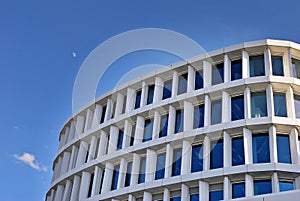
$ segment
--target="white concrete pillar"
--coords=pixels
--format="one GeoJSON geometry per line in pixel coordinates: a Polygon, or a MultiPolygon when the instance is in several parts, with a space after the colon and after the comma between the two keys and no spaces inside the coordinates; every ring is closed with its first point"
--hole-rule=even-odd
{"type": "Polygon", "coordinates": [[[78,201],[79,199],[79,195],[80,181],[80,177],[76,175],[75,174],[74,179],[71,193],[71,197],[70,201],[78,201]]]}
{"type": "Polygon", "coordinates": [[[136,198],[131,194],[129,194],[128,199],[128,201],[136,201],[136,198]]]}
{"type": "Polygon", "coordinates": [[[296,190],[300,189],[300,176],[299,176],[295,178],[295,188],[296,190]]]}
{"type": "Polygon", "coordinates": [[[135,93],[136,93],[134,89],[129,88],[127,89],[127,93],[126,108],[126,113],[127,113],[133,110],[134,109],[135,101],[135,93]]]}
{"type": "Polygon", "coordinates": [[[91,138],[91,142],[89,152],[88,161],[94,160],[96,157],[97,142],[98,140],[96,136],[92,136],[91,138]]]}
{"type": "Polygon", "coordinates": [[[247,197],[249,197],[254,195],[254,184],[253,177],[250,175],[246,174],[245,177],[245,192],[246,190],[245,195],[247,197]]]}
{"type": "Polygon", "coordinates": [[[82,174],[81,182],[80,186],[79,197],[80,200],[87,198],[88,194],[89,186],[91,177],[91,173],[89,172],[83,171],[82,174]]]}
{"type": "Polygon", "coordinates": [[[68,181],[67,179],[64,192],[63,196],[62,201],[69,201],[70,199],[71,193],[72,183],[69,179],[68,181]]]}
{"type": "Polygon", "coordinates": [[[248,52],[244,51],[242,51],[242,78],[245,79],[243,78],[248,78],[250,77],[249,62],[249,56],[248,52]]]}
{"type": "Polygon", "coordinates": [[[163,81],[160,77],[156,77],[155,80],[154,95],[153,99],[153,103],[159,102],[162,98],[163,90],[163,85],[164,85],[163,81]]]}
{"type": "Polygon", "coordinates": [[[143,201],[152,201],[152,194],[148,192],[144,191],[143,197],[143,201]]]}
{"type": "Polygon", "coordinates": [[[168,122],[167,135],[171,135],[174,134],[175,130],[176,113],[176,111],[174,107],[170,105],[169,108],[169,117],[168,122]]]}
{"type": "Polygon", "coordinates": [[[72,141],[70,140],[74,139],[75,131],[75,125],[74,120],[72,120],[70,126],[69,136],[68,137],[68,141],[72,141]]]}
{"type": "Polygon", "coordinates": [[[188,69],[188,77],[187,84],[188,82],[187,87],[187,92],[189,93],[195,90],[195,73],[196,75],[195,69],[191,66],[189,64],[188,69]]]}
{"type": "Polygon", "coordinates": [[[65,151],[63,155],[63,159],[62,163],[61,172],[62,174],[67,172],[68,170],[69,165],[70,161],[70,156],[71,156],[70,152],[65,151]]]}
{"type": "Polygon", "coordinates": [[[267,103],[268,117],[273,117],[275,115],[274,108],[273,90],[272,88],[273,88],[271,84],[269,84],[266,89],[266,95],[267,103]]]}
{"type": "Polygon", "coordinates": [[[141,101],[140,103],[141,107],[146,105],[147,101],[148,90],[148,86],[146,82],[142,82],[142,88],[141,97],[141,101]]]}
{"type": "Polygon", "coordinates": [[[222,122],[227,122],[231,121],[231,99],[229,93],[225,91],[223,91],[222,94],[222,122]]]}
{"type": "Polygon", "coordinates": [[[276,193],[280,192],[279,181],[279,180],[277,172],[274,172],[272,176],[272,193],[276,193]]]}
{"type": "Polygon", "coordinates": [[[164,188],[163,201],[170,201],[170,190],[168,188],[164,188]]]}
{"type": "Polygon", "coordinates": [[[251,117],[251,93],[249,88],[247,87],[244,92],[244,105],[245,119],[250,119],[251,117]]]}
{"type": "Polygon", "coordinates": [[[83,133],[85,124],[85,117],[81,115],[78,115],[77,118],[76,128],[77,134],[79,134],[83,133]]]}
{"type": "Polygon", "coordinates": [[[77,146],[73,145],[72,148],[71,154],[70,161],[68,168],[68,170],[70,170],[74,168],[76,163],[76,158],[78,150],[77,146]]]}
{"type": "Polygon", "coordinates": [[[113,153],[115,151],[116,151],[118,141],[119,133],[119,129],[117,128],[118,127],[112,126],[110,128],[110,136],[108,146],[108,154],[113,153]]]}
{"type": "Polygon", "coordinates": [[[181,200],[188,201],[189,201],[190,197],[189,192],[189,187],[187,185],[183,184],[181,186],[181,200]]]}
{"type": "Polygon", "coordinates": [[[84,132],[88,131],[91,127],[93,115],[93,111],[92,113],[91,109],[87,109],[86,115],[85,122],[84,132]]]}
{"type": "Polygon", "coordinates": [[[100,133],[100,137],[99,146],[98,150],[97,159],[100,159],[100,157],[106,154],[107,147],[108,145],[107,146],[108,142],[108,136],[107,132],[101,130],[100,133]]]}
{"type": "Polygon", "coordinates": [[[276,127],[275,126],[271,126],[269,129],[269,136],[270,152],[270,159],[271,163],[278,163],[277,148],[276,130],[276,127]]]}
{"type": "Polygon", "coordinates": [[[184,131],[189,131],[193,129],[193,116],[194,112],[193,110],[194,108],[192,103],[187,101],[184,101],[184,119],[183,117],[184,123],[184,131]]]}
{"type": "Polygon", "coordinates": [[[252,146],[252,132],[249,130],[245,128],[243,128],[243,137],[244,145],[245,161],[245,165],[252,164],[253,164],[252,146]]]}
{"type": "Polygon", "coordinates": [[[91,195],[93,196],[94,195],[98,195],[100,192],[100,187],[101,183],[100,183],[102,179],[102,175],[103,171],[99,166],[95,166],[94,176],[93,180],[92,189],[91,195]]]}
{"type": "Polygon", "coordinates": [[[207,61],[203,61],[203,82],[204,88],[207,87],[211,86],[212,80],[212,67],[211,63],[207,61]]]}
{"type": "Polygon", "coordinates": [[[137,154],[133,154],[133,159],[132,170],[130,182],[130,186],[135,185],[138,183],[139,170],[140,166],[140,156],[137,154]]]}
{"type": "Polygon", "coordinates": [[[49,200],[52,201],[54,200],[55,192],[55,190],[53,189],[51,189],[50,197],[49,200]]]}
{"type": "Polygon", "coordinates": [[[165,169],[165,173],[164,178],[166,178],[171,177],[172,171],[173,154],[173,149],[170,144],[167,144],[166,151],[166,156],[165,169]]]}
{"type": "Polygon", "coordinates": [[[62,160],[64,159],[61,157],[59,157],[57,165],[57,177],[55,178],[58,178],[61,174],[62,160]]]}
{"type": "Polygon", "coordinates": [[[271,52],[269,48],[265,50],[264,53],[265,70],[265,75],[267,76],[272,75],[272,67],[271,52]]]}
{"type": "Polygon", "coordinates": [[[231,199],[232,196],[230,195],[232,194],[231,191],[232,193],[231,183],[227,175],[226,177],[225,175],[224,180],[223,186],[224,188],[223,190],[224,194],[223,192],[224,196],[224,200],[228,200],[231,199]]]}
{"type": "Polygon", "coordinates": [[[105,115],[104,122],[110,120],[112,118],[113,108],[113,103],[112,99],[108,99],[107,102],[106,112],[105,115]]]}
{"type": "Polygon", "coordinates": [[[129,147],[130,143],[132,130],[132,126],[130,122],[128,121],[130,120],[125,120],[124,126],[124,130],[123,143],[122,147],[129,147]]]}
{"type": "Polygon", "coordinates": [[[289,86],[286,93],[286,99],[287,113],[287,117],[292,118],[296,118],[295,108],[294,99],[294,95],[293,90],[291,86],[289,86]]]}
{"type": "Polygon", "coordinates": [[[208,201],[209,199],[209,185],[208,183],[203,181],[199,181],[199,197],[201,201],[208,201]]]}
{"type": "Polygon", "coordinates": [[[112,163],[106,162],[104,176],[103,183],[101,191],[101,193],[105,193],[111,190],[112,180],[114,168],[114,165],[112,163]]]}
{"type": "Polygon", "coordinates": [[[232,154],[231,138],[229,134],[225,131],[223,133],[224,153],[223,151],[224,163],[224,168],[229,167],[231,167],[232,163],[232,156],[231,152],[232,154]]]}
{"type": "Polygon", "coordinates": [[[157,159],[157,155],[156,152],[150,149],[147,149],[146,166],[146,170],[145,175],[146,173],[145,182],[147,182],[155,180],[155,175],[157,159]]]}
{"type": "Polygon", "coordinates": [[[88,143],[84,141],[82,141],[81,140],[79,149],[76,163],[76,167],[77,167],[85,162],[85,160],[88,148],[88,143]]]}
{"type": "Polygon", "coordinates": [[[298,132],[296,128],[291,129],[290,140],[291,152],[292,164],[299,165],[300,165],[300,149],[298,139],[298,132]]]}
{"type": "Polygon", "coordinates": [[[124,103],[124,95],[120,93],[118,93],[117,96],[117,100],[116,104],[115,115],[116,117],[122,114],[123,107],[124,103]]]}
{"type": "Polygon", "coordinates": [[[156,139],[159,138],[159,133],[161,128],[160,127],[161,117],[159,113],[160,112],[154,111],[154,119],[153,126],[152,139],[156,139]]]}
{"type": "Polygon", "coordinates": [[[231,81],[231,62],[228,56],[229,55],[224,55],[224,83],[227,82],[231,81]]]}
{"type": "Polygon", "coordinates": [[[121,158],[120,161],[119,176],[118,180],[117,189],[119,189],[125,186],[125,180],[127,165],[127,160],[125,158],[121,158]]]}
{"type": "Polygon", "coordinates": [[[208,136],[205,136],[203,144],[203,168],[204,172],[205,170],[209,170],[210,168],[210,140],[208,136]]]}
{"type": "Polygon", "coordinates": [[[64,188],[64,186],[60,185],[58,185],[57,188],[55,195],[54,201],[61,201],[62,199],[64,188]]]}
{"type": "Polygon", "coordinates": [[[173,71],[173,75],[172,86],[172,97],[173,97],[177,96],[178,90],[178,73],[175,71],[173,71]]]}
{"type": "Polygon", "coordinates": [[[96,104],[94,113],[92,123],[92,128],[96,128],[100,123],[101,118],[103,109],[102,105],[98,104],[96,104]]]}
{"type": "Polygon", "coordinates": [[[182,152],[182,164],[181,173],[182,175],[191,173],[191,161],[192,151],[192,147],[191,143],[185,140],[183,141],[182,152]]]}
{"type": "Polygon", "coordinates": [[[211,103],[210,99],[208,95],[205,95],[205,100],[204,115],[204,126],[209,126],[211,123],[211,103]]]}
{"type": "Polygon", "coordinates": [[[137,116],[136,126],[135,137],[134,141],[134,145],[141,143],[142,143],[144,133],[144,129],[145,121],[144,117],[140,116],[137,116]]]}
{"type": "Polygon", "coordinates": [[[283,66],[284,76],[288,77],[292,77],[291,66],[291,56],[290,49],[291,48],[287,49],[284,51],[283,58],[283,66]]]}

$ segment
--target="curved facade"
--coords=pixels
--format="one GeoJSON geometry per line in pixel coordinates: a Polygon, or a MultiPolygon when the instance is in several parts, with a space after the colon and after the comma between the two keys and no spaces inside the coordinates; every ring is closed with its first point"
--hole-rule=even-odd
{"type": "Polygon", "coordinates": [[[96,102],[88,105],[68,120],[63,127],[59,139],[60,143],[57,155],[53,163],[53,179],[45,201],[70,201],[87,200],[91,201],[108,200],[149,201],[154,200],[173,201],[177,200],[206,201],[239,199],[248,200],[276,200],[280,199],[299,200],[300,190],[300,146],[299,142],[300,114],[300,45],[289,41],[264,40],[244,43],[224,48],[183,61],[155,71],[122,85],[98,98],[96,102]]]}

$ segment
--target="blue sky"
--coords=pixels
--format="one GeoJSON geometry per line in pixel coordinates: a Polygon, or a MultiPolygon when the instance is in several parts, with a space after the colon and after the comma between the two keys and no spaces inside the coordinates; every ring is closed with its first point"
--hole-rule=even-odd
{"type": "MultiPolygon", "coordinates": [[[[187,1],[166,0],[138,1],[134,0],[88,1],[37,1],[30,0],[24,1],[2,0],[0,8],[0,81],[1,100],[0,109],[0,127],[1,131],[0,152],[1,165],[0,170],[0,200],[7,201],[36,201],[43,200],[50,183],[52,173],[51,168],[58,146],[58,134],[63,124],[72,113],[72,90],[76,75],[82,63],[89,53],[100,44],[111,37],[129,30],[149,27],[169,29],[184,34],[199,43],[204,49],[208,51],[246,41],[269,38],[290,40],[300,43],[299,0],[276,1],[263,1],[259,0],[245,1],[236,0],[220,1],[209,0],[187,1]],[[76,58],[72,57],[73,50],[77,53],[76,58]]],[[[176,61],[177,57],[164,53],[152,51],[144,51],[131,54],[115,62],[100,83],[97,94],[100,94],[109,89],[127,72],[133,67],[151,63],[166,65],[176,61]]]]}

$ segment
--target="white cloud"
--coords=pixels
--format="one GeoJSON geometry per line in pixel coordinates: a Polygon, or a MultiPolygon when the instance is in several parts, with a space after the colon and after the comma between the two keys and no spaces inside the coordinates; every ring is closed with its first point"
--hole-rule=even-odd
{"type": "Polygon", "coordinates": [[[41,165],[35,160],[35,156],[32,154],[24,152],[22,156],[20,156],[16,154],[12,155],[15,156],[13,157],[20,161],[28,165],[32,168],[36,170],[41,171],[47,172],[47,168],[46,167],[41,165]]]}

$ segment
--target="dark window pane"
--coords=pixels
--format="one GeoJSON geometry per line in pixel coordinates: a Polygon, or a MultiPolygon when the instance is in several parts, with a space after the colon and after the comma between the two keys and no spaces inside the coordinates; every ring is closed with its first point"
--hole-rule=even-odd
{"type": "Polygon", "coordinates": [[[105,172],[105,168],[102,172],[100,184],[99,194],[100,194],[102,189],[104,177],[105,172]]]}
{"type": "Polygon", "coordinates": [[[274,93],[274,108],[275,116],[287,117],[286,102],[286,97],[284,93],[274,93]]]}
{"type": "Polygon", "coordinates": [[[115,166],[113,173],[112,181],[111,190],[116,190],[117,188],[118,181],[119,171],[119,167],[120,169],[119,165],[117,166],[115,166]]]}
{"type": "Polygon", "coordinates": [[[181,167],[181,161],[182,153],[181,149],[175,149],[173,153],[173,157],[172,170],[172,176],[175,176],[180,175],[181,167]]]}
{"type": "Polygon", "coordinates": [[[162,98],[163,100],[171,97],[172,93],[172,80],[169,80],[164,82],[163,94],[163,98],[162,98]]]}
{"type": "Polygon", "coordinates": [[[222,117],[222,101],[220,100],[216,100],[218,101],[212,101],[211,106],[211,123],[212,125],[215,124],[221,123],[222,117]]]}
{"type": "Polygon", "coordinates": [[[272,56],[272,67],[273,75],[282,76],[284,76],[283,67],[283,63],[282,56],[272,56]]]}
{"type": "Polygon", "coordinates": [[[132,162],[128,162],[127,164],[127,168],[125,178],[125,187],[130,186],[131,175],[132,169],[132,162]]]}
{"type": "Polygon", "coordinates": [[[290,148],[289,135],[277,135],[276,137],[277,141],[277,145],[278,161],[280,163],[291,163],[291,155],[290,148]]]}
{"type": "Polygon", "coordinates": [[[194,117],[193,128],[196,129],[194,128],[199,128],[204,126],[204,104],[196,106],[194,108],[194,117]]]}
{"type": "Polygon", "coordinates": [[[279,182],[280,192],[294,190],[294,183],[290,181],[281,181],[279,182]]]}
{"type": "Polygon", "coordinates": [[[300,118],[300,96],[295,94],[294,95],[294,100],[295,110],[296,118],[300,118]]]}
{"type": "Polygon", "coordinates": [[[190,196],[190,201],[199,201],[200,199],[199,198],[199,194],[193,194],[191,195],[190,196]]]}
{"type": "Polygon", "coordinates": [[[106,106],[103,106],[101,117],[100,122],[100,124],[104,122],[105,118],[106,108],[106,106]]]}
{"type": "Polygon", "coordinates": [[[253,135],[252,139],[253,153],[253,163],[269,163],[270,161],[270,157],[269,142],[269,138],[268,134],[259,134],[257,135],[253,135]]]}
{"type": "Polygon", "coordinates": [[[242,61],[240,58],[239,60],[231,61],[231,81],[239,79],[242,79],[242,61]]]}
{"type": "Polygon", "coordinates": [[[267,116],[267,110],[266,93],[264,92],[256,92],[251,94],[251,117],[254,118],[267,116]]]}
{"type": "Polygon", "coordinates": [[[201,71],[196,71],[195,76],[195,90],[203,88],[203,72],[201,71]]]}
{"type": "Polygon", "coordinates": [[[260,76],[264,76],[265,74],[265,73],[264,56],[262,55],[258,56],[250,56],[249,60],[250,68],[250,77],[260,76]]]}
{"type": "Polygon", "coordinates": [[[170,198],[170,201],[181,201],[181,197],[172,197],[174,198],[170,198]]]}
{"type": "Polygon", "coordinates": [[[232,197],[233,199],[243,197],[245,197],[245,183],[234,183],[236,184],[232,184],[232,197]]]}
{"type": "Polygon", "coordinates": [[[293,77],[298,78],[300,78],[300,60],[299,60],[292,58],[292,71],[293,77]]]}
{"type": "Polygon", "coordinates": [[[124,134],[125,133],[121,130],[119,130],[118,142],[117,146],[117,150],[122,149],[123,140],[124,134]]]}
{"type": "Polygon", "coordinates": [[[256,195],[267,194],[272,193],[272,185],[271,180],[263,180],[259,181],[254,181],[254,195],[256,195]]]}
{"type": "Polygon", "coordinates": [[[125,94],[123,101],[122,110],[122,114],[124,114],[126,110],[126,105],[127,97],[125,94]]]}
{"type": "Polygon", "coordinates": [[[94,173],[92,173],[91,176],[89,184],[88,195],[87,197],[89,197],[87,198],[91,197],[93,183],[94,177],[94,173]]]}
{"type": "Polygon", "coordinates": [[[243,137],[232,138],[232,166],[242,165],[245,164],[244,146],[244,144],[243,137]]]}
{"type": "Polygon", "coordinates": [[[202,145],[196,145],[192,147],[192,159],[191,172],[193,172],[202,171],[203,169],[203,150],[202,145]]]}
{"type": "Polygon", "coordinates": [[[175,129],[175,133],[178,133],[183,131],[183,111],[181,110],[176,110],[176,116],[175,129]]]}
{"type": "Polygon", "coordinates": [[[231,99],[231,120],[233,121],[241,119],[244,119],[244,96],[242,95],[243,96],[239,96],[233,97],[231,99]]]}
{"type": "Polygon", "coordinates": [[[140,183],[144,183],[145,182],[145,178],[146,164],[146,158],[141,158],[140,164],[140,168],[138,180],[139,185],[140,183]]]}
{"type": "Polygon", "coordinates": [[[148,92],[147,101],[147,105],[153,103],[154,91],[154,85],[152,85],[148,87],[148,92]]]}
{"type": "Polygon", "coordinates": [[[133,146],[134,142],[135,133],[136,125],[134,125],[136,124],[132,125],[131,131],[130,142],[130,146],[133,146]]]}
{"type": "Polygon", "coordinates": [[[141,93],[141,91],[137,91],[136,94],[135,108],[136,109],[140,108],[141,96],[142,91],[141,93]]]}
{"type": "Polygon", "coordinates": [[[219,63],[221,64],[217,64],[215,68],[213,65],[212,70],[212,85],[217,85],[215,84],[223,83],[224,81],[224,63],[219,63]]]}
{"type": "Polygon", "coordinates": [[[188,74],[186,73],[187,74],[180,75],[178,79],[179,79],[178,82],[178,94],[177,92],[178,96],[180,94],[186,93],[187,91],[187,80],[188,74]]]}
{"type": "Polygon", "coordinates": [[[163,137],[167,136],[168,124],[168,114],[161,116],[161,121],[160,128],[159,137],[163,137]]]}
{"type": "Polygon", "coordinates": [[[157,158],[157,163],[156,167],[155,180],[161,179],[164,178],[165,168],[166,154],[164,153],[162,153],[158,155],[157,158]]]}
{"type": "Polygon", "coordinates": [[[150,141],[152,138],[153,125],[153,121],[150,119],[149,119],[145,120],[144,134],[143,141],[143,142],[150,141]]]}
{"type": "Polygon", "coordinates": [[[223,190],[218,190],[220,191],[213,191],[209,192],[209,201],[218,201],[223,200],[223,190]]]}
{"type": "Polygon", "coordinates": [[[223,166],[223,140],[218,140],[220,141],[215,141],[211,142],[211,146],[210,159],[210,169],[222,168],[223,166]]]}

